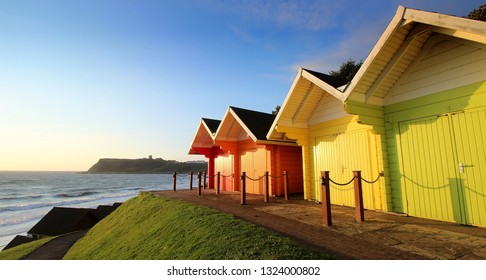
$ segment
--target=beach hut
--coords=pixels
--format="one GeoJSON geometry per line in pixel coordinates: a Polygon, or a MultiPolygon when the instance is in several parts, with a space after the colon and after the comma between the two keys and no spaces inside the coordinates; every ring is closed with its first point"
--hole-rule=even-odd
{"type": "Polygon", "coordinates": [[[189,154],[196,155],[204,155],[208,160],[208,188],[215,188],[215,176],[219,170],[220,174],[220,190],[233,190],[233,169],[232,161],[233,156],[230,154],[221,150],[219,146],[214,145],[214,137],[221,122],[220,120],[206,118],[202,118],[199,125],[190,147],[189,154]]]}
{"type": "Polygon", "coordinates": [[[240,191],[240,175],[245,171],[247,176],[246,192],[256,194],[264,194],[265,179],[261,179],[268,171],[270,175],[269,186],[269,194],[275,196],[284,195],[284,183],[283,172],[288,171],[289,193],[303,193],[302,163],[301,148],[293,141],[284,139],[278,140],[267,140],[266,136],[275,118],[275,115],[234,107],[229,107],[215,135],[215,144],[225,153],[232,155],[232,162],[235,178],[233,186],[233,190],[240,191]]]}
{"type": "MultiPolygon", "coordinates": [[[[344,183],[353,178],[353,170],[362,170],[362,176],[368,178],[376,177],[383,168],[382,164],[378,159],[380,143],[372,126],[361,124],[357,116],[348,114],[344,109],[343,102],[345,98],[343,91],[347,82],[341,79],[306,69],[300,68],[283,104],[267,136],[272,140],[285,139],[294,139],[302,148],[304,183],[304,194],[306,199],[321,201],[321,171],[329,171],[334,182],[344,183]]],[[[368,209],[382,209],[382,182],[378,182],[373,187],[363,183],[364,207],[368,209]]],[[[341,205],[354,206],[354,196],[353,185],[343,186],[331,184],[331,203],[341,205]]]]}
{"type": "Polygon", "coordinates": [[[470,225],[486,226],[486,156],[486,22],[406,8],[400,6],[386,29],[345,91],[345,104],[346,112],[354,115],[361,125],[371,126],[381,139],[383,154],[378,156],[385,166],[387,209],[415,216],[470,225]]]}

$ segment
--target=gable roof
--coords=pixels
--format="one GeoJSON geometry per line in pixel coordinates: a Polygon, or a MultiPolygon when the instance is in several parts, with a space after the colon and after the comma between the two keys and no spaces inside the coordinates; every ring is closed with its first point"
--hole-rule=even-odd
{"type": "Polygon", "coordinates": [[[385,96],[419,55],[424,47],[435,37],[442,36],[450,38],[462,39],[481,44],[486,44],[486,22],[479,21],[431,12],[407,8],[399,6],[393,18],[353,79],[345,90],[345,98],[374,105],[384,105],[385,96]]]}
{"type": "Polygon", "coordinates": [[[215,140],[234,141],[245,139],[249,136],[254,142],[266,140],[266,135],[275,117],[274,115],[266,113],[229,106],[215,135],[215,140]]]}
{"type": "Polygon", "coordinates": [[[230,106],[230,109],[239,120],[241,125],[246,128],[250,135],[254,141],[259,140],[266,140],[266,134],[268,133],[269,129],[275,118],[275,115],[261,112],[244,109],[230,106]]]}
{"type": "Polygon", "coordinates": [[[303,68],[304,71],[308,72],[308,73],[333,87],[337,89],[338,88],[342,86],[347,84],[347,81],[344,79],[326,74],[318,72],[303,68]]]}
{"type": "Polygon", "coordinates": [[[202,118],[199,125],[190,147],[188,154],[200,154],[197,148],[212,148],[214,141],[214,137],[219,126],[221,122],[220,120],[211,119],[207,118],[202,118]]]}
{"type": "Polygon", "coordinates": [[[91,211],[94,209],[80,208],[76,208],[54,207],[37,223],[28,231],[28,234],[50,236],[54,236],[63,234],[83,229],[88,229],[95,225],[99,220],[91,211]]]}
{"type": "Polygon", "coordinates": [[[345,80],[311,70],[300,68],[294,81],[279,112],[276,117],[267,135],[268,139],[286,139],[285,134],[276,131],[277,125],[306,128],[309,122],[312,117],[315,110],[321,103],[326,104],[332,104],[332,108],[324,113],[334,114],[334,111],[340,111],[344,113],[342,106],[344,99],[344,94],[337,88],[346,84],[345,80]],[[336,103],[340,108],[335,109],[336,103]]]}
{"type": "Polygon", "coordinates": [[[216,141],[237,141],[250,138],[256,143],[264,144],[291,145],[296,145],[295,141],[287,140],[288,141],[276,140],[268,140],[266,136],[276,116],[272,114],[255,111],[236,107],[230,106],[226,112],[216,133],[215,138],[216,143],[219,143],[216,141]]]}
{"type": "Polygon", "coordinates": [[[207,118],[202,118],[202,122],[205,124],[209,131],[212,135],[215,134],[221,122],[220,120],[211,119],[207,118]]]}

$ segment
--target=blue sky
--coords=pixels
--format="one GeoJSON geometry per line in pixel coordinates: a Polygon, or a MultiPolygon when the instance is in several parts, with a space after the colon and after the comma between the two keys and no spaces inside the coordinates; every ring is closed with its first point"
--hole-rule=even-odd
{"type": "Polygon", "coordinates": [[[300,66],[325,73],[337,69],[342,62],[350,58],[357,60],[364,59],[394,15],[398,5],[461,16],[478,7],[483,1],[446,0],[440,1],[391,1],[387,0],[365,1],[350,0],[336,1],[235,1],[197,0],[177,1],[90,1],[44,1],[0,0],[0,170],[86,170],[100,158],[140,158],[150,156],[183,161],[204,159],[187,153],[201,117],[221,119],[229,105],[270,113],[277,105],[281,105],[300,66]]]}

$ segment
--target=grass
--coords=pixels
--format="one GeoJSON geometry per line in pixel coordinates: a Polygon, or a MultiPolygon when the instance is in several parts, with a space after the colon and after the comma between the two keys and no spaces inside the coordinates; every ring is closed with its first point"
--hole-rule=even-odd
{"type": "Polygon", "coordinates": [[[144,259],[182,259],[187,260],[204,259],[210,260],[273,259],[331,259],[331,256],[265,229],[244,221],[237,219],[230,215],[205,207],[192,204],[177,200],[163,198],[145,192],[126,202],[111,215],[100,222],[70,249],[64,259],[121,259],[125,260],[144,259]]]}
{"type": "Polygon", "coordinates": [[[55,237],[49,237],[23,244],[0,252],[0,260],[19,260],[30,253],[50,240],[55,237]]]}

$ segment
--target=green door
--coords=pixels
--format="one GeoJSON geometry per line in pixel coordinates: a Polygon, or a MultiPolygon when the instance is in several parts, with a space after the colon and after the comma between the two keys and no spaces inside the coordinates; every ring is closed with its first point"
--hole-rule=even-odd
{"type": "Polygon", "coordinates": [[[454,187],[456,179],[451,136],[449,130],[450,124],[448,116],[437,116],[417,120],[413,120],[399,123],[402,167],[401,167],[403,192],[406,199],[406,203],[405,208],[407,213],[414,216],[446,221],[454,221],[461,218],[460,205],[453,206],[457,201],[457,191],[454,187]]]}
{"type": "Polygon", "coordinates": [[[486,144],[486,130],[480,126],[486,122],[486,111],[480,111],[430,117],[402,122],[399,124],[400,136],[400,147],[403,194],[406,199],[406,211],[409,215],[465,224],[486,226],[486,200],[485,195],[486,175],[481,174],[480,170],[486,170],[485,148],[486,144]]]}
{"type": "Polygon", "coordinates": [[[452,115],[453,131],[457,149],[456,169],[459,175],[459,182],[458,182],[461,200],[464,209],[462,218],[464,224],[486,226],[486,130],[486,111],[469,112],[452,115]]]}

